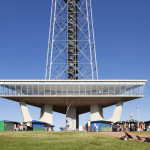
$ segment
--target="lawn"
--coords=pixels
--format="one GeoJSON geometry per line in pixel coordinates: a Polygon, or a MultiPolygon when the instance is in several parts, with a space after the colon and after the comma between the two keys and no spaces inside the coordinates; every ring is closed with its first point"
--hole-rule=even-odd
{"type": "Polygon", "coordinates": [[[0,150],[149,150],[150,148],[150,144],[137,141],[122,141],[117,138],[112,137],[99,134],[92,133],[78,132],[37,132],[37,145],[36,142],[36,132],[0,132],[0,150]]]}

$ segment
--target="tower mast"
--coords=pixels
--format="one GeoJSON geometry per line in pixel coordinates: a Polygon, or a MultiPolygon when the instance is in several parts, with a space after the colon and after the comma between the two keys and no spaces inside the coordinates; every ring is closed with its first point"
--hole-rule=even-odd
{"type": "Polygon", "coordinates": [[[49,37],[48,44],[47,58],[46,67],[45,79],[53,79],[60,80],[58,79],[73,80],[79,80],[98,79],[96,55],[94,33],[92,12],[91,4],[91,0],[52,0],[51,16],[50,21],[49,37]]]}
{"type": "Polygon", "coordinates": [[[70,79],[77,80],[78,78],[78,13],[77,2],[78,4],[79,0],[65,0],[68,6],[68,79],[70,79]]]}

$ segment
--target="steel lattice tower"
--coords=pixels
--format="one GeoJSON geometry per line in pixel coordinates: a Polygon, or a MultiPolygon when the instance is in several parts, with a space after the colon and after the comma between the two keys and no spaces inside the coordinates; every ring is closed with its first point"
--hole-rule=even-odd
{"type": "Polygon", "coordinates": [[[51,12],[50,23],[49,35],[48,44],[47,58],[46,67],[45,79],[69,79],[73,80],[84,79],[98,79],[97,63],[96,58],[95,40],[94,36],[94,32],[92,12],[91,0],[52,0],[51,12]]]}

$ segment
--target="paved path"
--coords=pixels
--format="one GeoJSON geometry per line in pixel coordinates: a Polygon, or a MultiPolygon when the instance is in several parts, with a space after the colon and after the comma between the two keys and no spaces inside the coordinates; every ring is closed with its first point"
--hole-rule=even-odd
{"type": "MultiPolygon", "coordinates": [[[[113,136],[118,138],[122,138],[120,137],[125,136],[125,133],[123,132],[96,132],[99,134],[108,135],[109,136],[113,136]]],[[[136,133],[129,132],[129,133],[133,138],[133,140],[138,140],[136,136],[137,135],[142,138],[142,141],[144,141],[146,137],[150,137],[150,134],[146,134],[136,133]]]]}

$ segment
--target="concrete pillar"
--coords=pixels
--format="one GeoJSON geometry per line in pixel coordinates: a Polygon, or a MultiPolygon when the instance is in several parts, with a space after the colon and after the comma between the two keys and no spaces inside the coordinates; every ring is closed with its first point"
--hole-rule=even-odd
{"type": "Polygon", "coordinates": [[[90,108],[91,117],[91,121],[104,120],[103,115],[103,111],[102,107],[101,107],[98,105],[91,105],[90,108]]]}
{"type": "Polygon", "coordinates": [[[72,130],[76,130],[77,123],[76,119],[77,119],[76,115],[77,117],[76,111],[76,107],[70,107],[67,114],[67,118],[68,118],[72,119],[69,121],[69,128],[67,129],[72,130]]]}
{"type": "Polygon", "coordinates": [[[46,105],[48,104],[44,105],[41,109],[41,118],[38,120],[40,121],[47,122],[45,123],[52,124],[53,112],[53,106],[51,105],[46,105]]]}
{"type": "Polygon", "coordinates": [[[114,112],[112,118],[107,121],[116,122],[120,121],[122,112],[123,104],[123,103],[124,102],[120,101],[118,102],[117,102],[114,112]]]}
{"type": "Polygon", "coordinates": [[[76,129],[79,129],[79,116],[77,112],[76,115],[76,129]]]}
{"type": "Polygon", "coordinates": [[[29,122],[33,120],[30,115],[27,107],[25,102],[20,102],[20,105],[23,119],[24,122],[29,122]]]}

